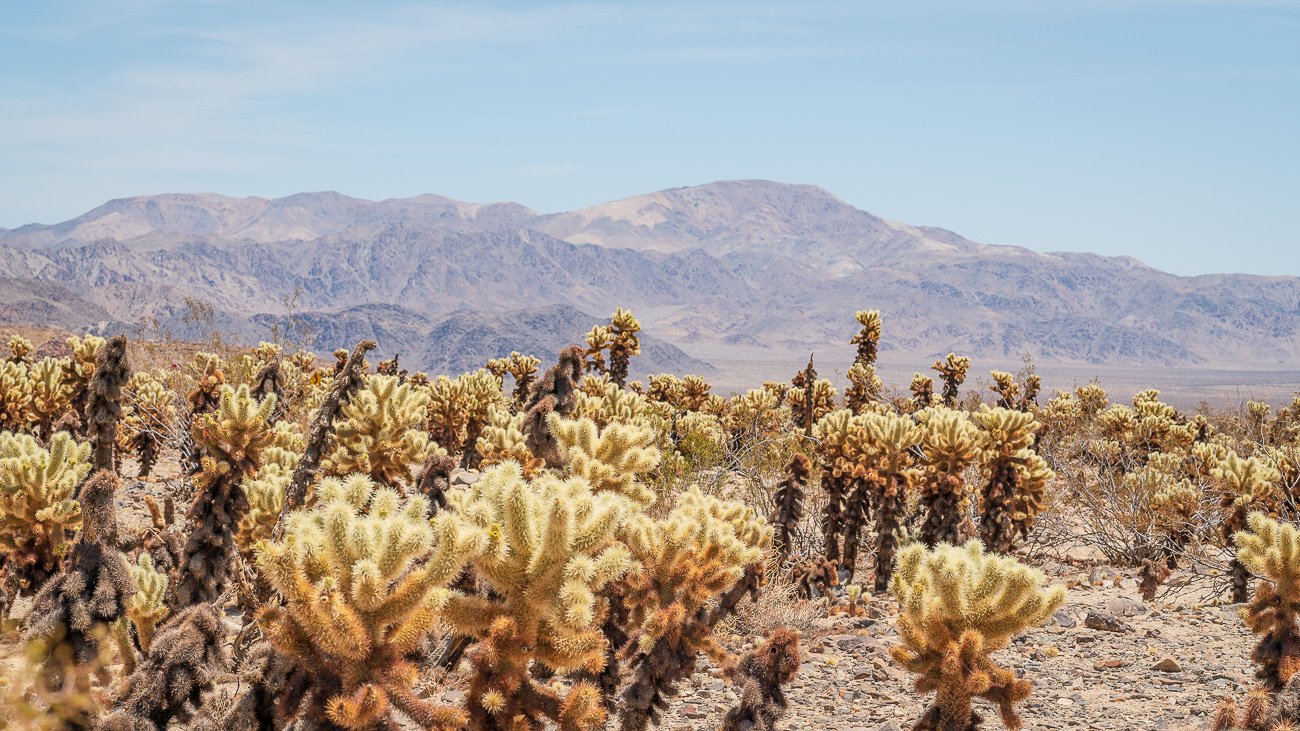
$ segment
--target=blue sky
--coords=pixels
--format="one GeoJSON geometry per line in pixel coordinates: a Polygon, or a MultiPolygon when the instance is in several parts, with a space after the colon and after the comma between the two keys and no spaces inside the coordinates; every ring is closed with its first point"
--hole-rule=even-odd
{"type": "Polygon", "coordinates": [[[514,200],[542,211],[564,210],[664,188],[735,177],[819,184],[857,206],[894,220],[949,228],[977,241],[1136,256],[1155,266],[1184,274],[1226,271],[1300,275],[1300,0],[931,0],[835,2],[422,3],[111,0],[76,2],[51,1],[0,5],[0,227],[67,219],[114,197],[163,192],[213,191],[233,195],[279,196],[306,190],[334,190],[371,199],[434,192],[476,202],[514,200]]]}

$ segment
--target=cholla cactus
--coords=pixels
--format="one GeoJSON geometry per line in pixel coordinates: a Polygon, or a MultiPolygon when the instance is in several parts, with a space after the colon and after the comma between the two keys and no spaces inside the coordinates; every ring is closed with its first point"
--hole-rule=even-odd
{"type": "Polygon", "coordinates": [[[247,497],[238,484],[256,471],[260,463],[262,451],[273,443],[274,436],[269,420],[274,408],[274,396],[258,401],[252,397],[247,384],[236,389],[222,386],[218,407],[214,412],[202,415],[194,427],[195,440],[205,451],[194,500],[189,512],[191,530],[183,549],[174,605],[179,608],[212,601],[223,591],[231,573],[231,564],[236,548],[234,538],[237,527],[248,509],[247,497]]]}
{"type": "Polygon", "coordinates": [[[585,337],[587,348],[584,354],[585,358],[585,368],[607,376],[609,372],[609,368],[605,358],[605,351],[609,349],[613,341],[613,333],[609,325],[596,325],[589,331],[585,337]]]}
{"type": "Polygon", "coordinates": [[[124,442],[136,452],[140,467],[138,476],[146,477],[150,474],[158,456],[164,435],[169,432],[176,420],[176,395],[159,378],[147,373],[137,373],[132,376],[127,388],[128,406],[121,424],[119,443],[124,442]]]}
{"type": "Polygon", "coordinates": [[[550,432],[548,418],[552,412],[567,416],[576,406],[576,383],[582,372],[583,351],[579,346],[571,345],[561,351],[556,365],[549,369],[533,389],[525,406],[524,430],[527,437],[527,446],[535,456],[551,466],[558,466],[562,460],[558,446],[550,432]]]}
{"type": "Polygon", "coordinates": [[[31,397],[30,408],[37,432],[43,437],[47,437],[55,420],[67,411],[70,405],[69,394],[63,383],[64,361],[46,357],[35,363],[28,371],[28,377],[31,397]]]}
{"type": "Polygon", "coordinates": [[[0,362],[0,430],[18,432],[26,429],[33,416],[31,387],[28,369],[24,363],[6,360],[0,362]]]}
{"type": "Polygon", "coordinates": [[[186,721],[201,703],[203,693],[211,689],[215,679],[225,662],[222,644],[223,625],[217,609],[211,603],[193,606],[181,612],[164,626],[155,639],[146,657],[130,678],[118,702],[118,709],[101,721],[100,731],[165,731],[173,720],[186,721]]]}
{"type": "Polygon", "coordinates": [[[583,479],[562,480],[548,475],[526,482],[515,464],[507,462],[487,470],[467,491],[452,496],[456,516],[488,536],[486,549],[470,561],[479,580],[487,586],[489,596],[452,596],[447,605],[446,618],[458,631],[480,639],[470,658],[473,670],[468,699],[469,728],[478,731],[490,729],[541,730],[544,718],[566,729],[602,729],[606,714],[597,689],[584,682],[575,683],[565,694],[537,683],[529,674],[532,661],[560,674],[581,669],[597,672],[605,663],[606,641],[599,629],[606,608],[598,597],[605,586],[621,577],[632,566],[627,549],[615,538],[629,506],[627,499],[611,492],[593,493],[583,479]]]}
{"type": "MultiPolygon", "coordinates": [[[[887,589],[899,542],[900,530],[903,526],[914,476],[912,448],[921,441],[922,431],[909,417],[890,414],[868,414],[863,417],[872,472],[870,480],[873,488],[876,518],[875,591],[881,592],[887,589]]],[[[848,569],[851,578],[856,555],[856,530],[851,525],[847,531],[844,566],[848,569]],[[851,552],[848,546],[850,537],[854,539],[851,552]]]]}
{"type": "Polygon", "coordinates": [[[814,434],[821,470],[821,486],[827,497],[822,519],[823,552],[827,560],[839,562],[843,556],[841,541],[850,520],[858,525],[865,523],[870,509],[870,490],[864,490],[867,474],[861,460],[866,441],[861,419],[846,409],[830,412],[815,425],[814,434]]]}
{"type": "Polygon", "coordinates": [[[85,419],[88,433],[93,443],[93,463],[96,470],[116,470],[116,456],[117,426],[122,414],[122,393],[131,376],[126,353],[126,337],[116,336],[107,341],[99,353],[88,391],[85,419]]]}
{"type": "MultiPolygon", "coordinates": [[[[84,518],[80,539],[61,568],[41,589],[26,620],[25,640],[39,644],[45,657],[44,674],[47,687],[56,691],[64,686],[65,675],[71,666],[86,666],[100,659],[100,641],[109,633],[109,628],[125,615],[127,602],[136,589],[125,560],[115,547],[118,532],[115,498],[118,482],[116,474],[105,469],[86,482],[81,496],[84,518]]],[[[89,729],[89,722],[76,726],[89,729]]]]}
{"type": "Polygon", "coordinates": [[[974,463],[981,454],[982,440],[980,432],[964,412],[942,408],[922,411],[920,417],[922,425],[921,448],[925,470],[920,502],[927,508],[927,515],[921,529],[920,540],[931,548],[940,543],[958,544],[961,538],[961,526],[969,504],[969,497],[964,477],[967,468],[974,463]]]}
{"type": "Polygon", "coordinates": [[[89,462],[90,444],[77,444],[66,431],[54,433],[47,450],[29,435],[0,432],[0,567],[4,587],[14,589],[18,595],[27,594],[43,585],[56,569],[74,533],[80,528],[82,520],[81,506],[72,495],[92,468],[89,462]]]}
{"type": "MultiPolygon", "coordinates": [[[[1250,512],[1270,505],[1277,495],[1276,483],[1280,480],[1280,473],[1257,457],[1242,459],[1234,452],[1228,452],[1226,457],[1213,471],[1213,476],[1222,488],[1222,505],[1226,512],[1223,525],[1224,537],[1231,540],[1234,534],[1247,528],[1246,520],[1250,512]]],[[[1232,599],[1233,603],[1242,603],[1248,599],[1249,587],[1249,573],[1238,555],[1232,561],[1230,572],[1232,599]]]]}
{"type": "Polygon", "coordinates": [[[637,562],[637,569],[626,578],[624,595],[630,614],[631,638],[622,655],[635,669],[619,703],[622,731],[637,731],[656,721],[679,682],[692,674],[698,653],[704,652],[720,662],[728,655],[710,634],[713,627],[740,600],[736,590],[747,588],[743,580],[760,563],[763,551],[771,542],[772,530],[746,506],[709,497],[694,488],[680,495],[672,512],[664,520],[653,520],[643,514],[635,516],[625,532],[627,545],[637,562]],[[710,607],[709,601],[725,592],[731,595],[720,599],[717,607],[710,607]]]}
{"type": "Polygon", "coordinates": [[[1075,395],[1079,403],[1085,420],[1090,420],[1106,407],[1108,403],[1108,397],[1106,391],[1099,385],[1095,383],[1090,383],[1076,389],[1075,395]]]}
{"type": "Polygon", "coordinates": [[[611,380],[621,388],[626,384],[631,358],[640,354],[640,344],[638,334],[641,330],[641,325],[629,309],[618,308],[611,318],[611,328],[613,339],[609,347],[609,373],[611,380]]]}
{"type": "Polygon", "coordinates": [[[982,406],[972,417],[985,433],[984,449],[981,459],[986,481],[981,496],[980,537],[989,549],[998,553],[1009,553],[1016,539],[1027,535],[1046,499],[1045,486],[1054,474],[1043,459],[1031,449],[1039,424],[1032,414],[1003,408],[982,406]]]}
{"type": "Polygon", "coordinates": [[[10,361],[15,363],[30,364],[30,356],[34,347],[31,341],[21,335],[15,334],[10,337],[7,344],[12,354],[10,361]]]}
{"type": "Polygon", "coordinates": [[[534,381],[540,364],[540,359],[530,355],[525,355],[512,351],[509,357],[489,360],[486,367],[492,374],[501,380],[507,372],[513,377],[515,385],[512,395],[512,408],[516,410],[520,409],[528,397],[529,392],[534,381]]]}
{"type": "Polygon", "coordinates": [[[464,528],[448,513],[429,522],[427,498],[418,494],[403,499],[391,488],[379,488],[364,474],[343,479],[325,478],[318,487],[316,505],[287,519],[285,540],[263,542],[258,549],[257,566],[262,574],[284,599],[284,605],[273,605],[261,611],[258,621],[274,648],[303,670],[310,683],[290,685],[280,703],[286,717],[326,718],[341,728],[360,731],[391,725],[393,708],[425,728],[456,729],[463,727],[464,715],[453,709],[435,707],[418,698],[412,689],[420,670],[411,656],[435,627],[441,606],[447,599],[447,584],[458,576],[466,560],[484,547],[485,535],[464,528]]]}
{"type": "Polygon", "coordinates": [[[171,613],[165,601],[169,581],[166,574],[156,570],[151,555],[142,552],[135,564],[126,564],[137,591],[126,600],[125,615],[135,629],[135,636],[141,650],[147,653],[150,649],[157,626],[171,613]]]}
{"type": "Polygon", "coordinates": [[[995,370],[990,373],[994,383],[988,389],[998,395],[997,406],[1008,409],[1016,409],[1020,407],[1022,398],[1021,388],[1015,381],[1012,373],[995,370]]]}
{"type": "Polygon", "coordinates": [[[877,358],[882,322],[879,310],[864,310],[855,313],[855,318],[861,326],[860,332],[854,335],[850,342],[858,347],[854,363],[866,366],[873,366],[877,358]]]}
{"type": "Polygon", "coordinates": [[[869,404],[880,401],[883,390],[883,384],[872,365],[859,362],[855,362],[849,369],[846,376],[850,384],[845,394],[845,406],[856,413],[861,413],[869,404]]]}
{"type": "Polygon", "coordinates": [[[627,424],[613,423],[599,430],[595,423],[588,419],[568,420],[554,413],[549,420],[551,432],[557,440],[567,473],[584,479],[594,492],[612,492],[623,496],[644,507],[652,504],[657,496],[636,478],[649,471],[659,464],[660,452],[653,444],[655,436],[650,430],[627,424]]]}
{"type": "Polygon", "coordinates": [[[927,408],[933,405],[934,402],[933,379],[916,372],[911,381],[909,388],[912,394],[913,408],[916,410],[927,408]]]}
{"type": "Polygon", "coordinates": [[[489,415],[489,421],[478,440],[476,450],[482,456],[481,466],[485,467],[495,465],[507,461],[513,461],[519,464],[525,476],[530,477],[543,467],[544,463],[529,451],[527,445],[527,436],[523,433],[524,414],[511,414],[507,408],[493,408],[489,415]]]}
{"type": "Polygon", "coordinates": [[[72,356],[63,362],[64,370],[63,381],[68,392],[71,409],[80,415],[84,414],[90,381],[94,371],[99,352],[104,346],[106,342],[102,337],[87,335],[83,337],[71,336],[66,342],[72,352],[72,356]]]}
{"type": "Polygon", "coordinates": [[[1248,517],[1248,529],[1234,534],[1233,540],[1237,548],[1237,561],[1261,578],[1253,599],[1244,612],[1247,626],[1261,638],[1251,657],[1259,667],[1257,675],[1267,690],[1278,691],[1287,685],[1300,669],[1300,533],[1295,525],[1279,523],[1256,511],[1248,517]]]}
{"type": "Polygon", "coordinates": [[[944,405],[950,407],[956,406],[959,394],[959,388],[965,379],[970,365],[970,359],[965,356],[957,356],[953,353],[949,353],[944,359],[937,360],[931,368],[940,374],[944,384],[942,396],[944,405]]]}
{"type": "Polygon", "coordinates": [[[764,644],[742,657],[728,672],[740,689],[738,704],[726,712],[722,727],[723,731],[775,731],[777,721],[783,716],[788,705],[782,687],[796,676],[800,663],[799,638],[797,633],[787,628],[779,628],[770,635],[764,644]]]}
{"type": "Polygon", "coordinates": [[[776,508],[771,521],[776,530],[776,541],[780,560],[784,562],[789,559],[794,544],[794,532],[803,516],[806,491],[812,468],[811,462],[805,454],[796,452],[785,466],[785,478],[780,484],[774,496],[776,508]]]}
{"type": "Polygon", "coordinates": [[[965,731],[979,727],[981,720],[971,705],[973,697],[982,697],[996,704],[1006,727],[1015,731],[1023,725],[1013,706],[1029,696],[1031,683],[993,661],[992,653],[1006,646],[1021,630],[1041,625],[1065,602],[1064,588],[1042,589],[1043,574],[1008,557],[987,554],[977,540],[960,547],[941,545],[932,551],[917,543],[902,550],[890,588],[901,604],[897,623],[901,644],[890,649],[892,655],[905,669],[917,675],[916,689],[923,693],[935,692],[935,699],[915,728],[922,731],[965,731]]]}
{"type": "Polygon", "coordinates": [[[835,409],[834,403],[836,391],[828,380],[818,378],[811,355],[807,366],[791,380],[793,387],[786,393],[797,426],[804,431],[805,436],[811,436],[813,427],[821,418],[835,409]]]}
{"type": "Polygon", "coordinates": [[[362,473],[385,485],[398,486],[410,481],[414,469],[424,463],[431,450],[429,436],[420,428],[425,419],[429,398],[424,392],[408,383],[402,383],[397,376],[372,375],[365,380],[365,384],[341,408],[341,418],[335,422],[335,448],[322,465],[326,474],[335,475],[362,473]]]}

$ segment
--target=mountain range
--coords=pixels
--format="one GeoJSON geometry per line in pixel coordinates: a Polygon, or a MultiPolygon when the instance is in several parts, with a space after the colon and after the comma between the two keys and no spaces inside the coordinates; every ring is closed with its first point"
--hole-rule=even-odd
{"type": "Polygon", "coordinates": [[[713,372],[746,363],[775,378],[814,351],[827,356],[848,354],[856,309],[880,308],[886,325],[881,358],[925,368],[934,357],[952,351],[1003,364],[1028,353],[1041,363],[1134,367],[1279,368],[1300,357],[1300,278],[1233,274],[1183,277],[1155,270],[1132,258],[1078,253],[1042,253],[1018,247],[976,243],[948,230],[893,222],[859,209],[816,187],[747,179],[671,189],[564,213],[540,214],[516,203],[472,204],[432,195],[372,202],[329,192],[272,199],[194,193],[119,198],[66,222],[0,231],[0,322],[110,331],[147,321],[180,337],[192,337],[202,325],[254,342],[277,324],[302,332],[322,352],[375,336],[384,354],[400,353],[406,366],[459,371],[513,350],[530,351],[546,360],[619,306],[630,307],[643,323],[645,355],[634,362],[636,372],[713,372]],[[206,321],[195,322],[192,303],[203,303],[206,321]]]}

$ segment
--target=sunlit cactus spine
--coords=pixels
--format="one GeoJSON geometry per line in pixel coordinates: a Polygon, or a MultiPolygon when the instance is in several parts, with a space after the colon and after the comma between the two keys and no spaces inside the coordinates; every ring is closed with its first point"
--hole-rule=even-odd
{"type": "Polygon", "coordinates": [[[1251,657],[1258,666],[1257,675],[1265,688],[1275,692],[1285,687],[1300,669],[1300,532],[1295,525],[1276,521],[1259,512],[1249,514],[1246,529],[1234,534],[1233,539],[1237,548],[1236,559],[1251,572],[1260,577],[1252,600],[1243,612],[1247,625],[1260,639],[1251,657]]]}
{"type": "MultiPolygon", "coordinates": [[[[873,475],[869,479],[873,486],[876,522],[875,555],[875,591],[882,592],[888,588],[910,495],[915,472],[913,449],[921,440],[922,431],[910,418],[890,413],[885,415],[869,414],[865,416],[865,428],[873,475]]],[[[846,549],[844,564],[852,576],[853,555],[846,549]]],[[[855,532],[850,530],[846,536],[853,537],[855,532]]]]}
{"type": "Polygon", "coordinates": [[[544,463],[530,452],[527,445],[527,435],[523,432],[524,414],[513,414],[507,408],[493,408],[490,413],[489,420],[477,442],[476,450],[482,458],[481,467],[487,467],[507,461],[513,461],[519,464],[525,476],[530,477],[543,467],[544,463]]]}
{"type": "Polygon", "coordinates": [[[164,439],[176,421],[176,398],[174,393],[159,379],[147,373],[135,373],[126,388],[127,406],[121,426],[120,445],[124,440],[127,447],[135,451],[139,465],[139,477],[148,477],[157,461],[164,439]]]}
{"type": "Polygon", "coordinates": [[[32,342],[26,338],[17,334],[13,334],[6,343],[11,352],[10,362],[30,365],[31,361],[31,354],[34,348],[32,342]]]}
{"type": "Polygon", "coordinates": [[[0,430],[15,432],[26,431],[29,423],[33,420],[32,397],[32,389],[27,365],[21,362],[7,360],[0,362],[0,430]]]}
{"type": "Polygon", "coordinates": [[[458,576],[466,560],[484,547],[485,535],[462,527],[452,515],[444,514],[429,522],[427,499],[418,494],[403,499],[391,488],[379,487],[363,474],[344,479],[326,478],[319,486],[315,505],[288,518],[284,541],[265,541],[258,547],[257,568],[285,602],[264,608],[257,621],[274,648],[292,661],[306,677],[286,687],[279,703],[284,720],[300,717],[337,728],[359,731],[392,726],[394,710],[427,729],[460,729],[465,716],[456,709],[435,706],[418,697],[413,688],[420,670],[412,655],[434,629],[449,592],[445,587],[458,576]]]}
{"type": "Polygon", "coordinates": [[[945,358],[936,361],[931,368],[941,376],[943,383],[942,401],[945,406],[952,407],[956,406],[959,396],[959,389],[966,377],[970,364],[970,359],[965,356],[958,356],[950,352],[945,358]]]}
{"type": "Polygon", "coordinates": [[[639,334],[642,326],[629,309],[618,308],[611,318],[612,341],[609,347],[609,374],[613,382],[621,388],[626,385],[631,358],[640,354],[640,345],[639,334]]]}
{"type": "Polygon", "coordinates": [[[890,587],[901,605],[897,625],[901,643],[889,650],[896,661],[916,676],[916,690],[936,696],[916,726],[915,731],[968,731],[979,728],[982,720],[973,708],[972,699],[978,697],[994,702],[1007,729],[1019,729],[1023,724],[1014,707],[1030,695],[1031,681],[1016,676],[1014,670],[998,665],[992,656],[1023,630],[1041,625],[1064,604],[1065,590],[1061,587],[1043,590],[1044,575],[1010,558],[987,553],[977,540],[958,548],[943,543],[932,551],[917,543],[902,550],[890,587]]]}
{"type": "Polygon", "coordinates": [[[324,473],[332,475],[365,474],[380,483],[391,486],[403,485],[411,480],[414,470],[424,462],[431,448],[428,434],[422,430],[429,399],[425,392],[393,376],[370,375],[363,385],[341,408],[340,418],[334,424],[335,448],[323,463],[324,473]]]}
{"type": "Polygon", "coordinates": [[[68,411],[70,405],[69,392],[64,383],[64,364],[59,360],[47,357],[36,362],[28,371],[28,379],[30,390],[30,403],[33,425],[37,434],[43,438],[48,438],[57,419],[68,411]]]}
{"type": "Polygon", "coordinates": [[[654,434],[645,428],[627,424],[611,423],[601,430],[589,419],[566,419],[556,413],[549,418],[551,430],[558,442],[566,473],[582,478],[597,493],[608,491],[621,495],[642,506],[647,506],[656,500],[656,494],[637,478],[658,466],[661,454],[654,444],[654,434]]]}
{"type": "Polygon", "coordinates": [[[166,574],[155,569],[152,557],[146,553],[142,553],[137,559],[136,563],[127,565],[137,590],[126,601],[125,616],[134,628],[136,641],[141,651],[148,653],[158,626],[171,612],[165,601],[169,581],[166,574]]]}
{"type": "Polygon", "coordinates": [[[910,383],[909,389],[912,394],[913,410],[918,410],[930,407],[934,404],[934,392],[933,388],[934,384],[933,379],[919,373],[915,373],[910,383]]]}

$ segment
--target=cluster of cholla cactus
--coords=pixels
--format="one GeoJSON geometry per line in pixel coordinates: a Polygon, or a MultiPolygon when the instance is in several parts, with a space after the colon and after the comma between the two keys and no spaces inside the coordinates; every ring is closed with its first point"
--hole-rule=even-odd
{"type": "Polygon", "coordinates": [[[426,424],[435,441],[450,454],[460,455],[464,466],[477,467],[481,457],[476,450],[478,439],[490,420],[492,409],[504,406],[501,378],[485,369],[453,378],[440,376],[428,386],[429,399],[426,424]]]}
{"type": "Polygon", "coordinates": [[[1031,683],[995,661],[992,654],[1005,647],[1020,631],[1043,624],[1065,602],[1064,588],[1043,589],[1044,575],[1010,558],[987,553],[977,540],[960,547],[944,544],[929,550],[917,543],[902,551],[890,586],[901,607],[897,623],[901,644],[890,649],[893,656],[906,670],[915,674],[917,691],[934,694],[934,700],[914,728],[920,731],[966,731],[980,727],[981,719],[971,702],[978,696],[995,704],[1006,728],[1019,729],[1022,723],[1014,707],[1030,695],[1031,683]]]}
{"type": "Polygon", "coordinates": [[[0,575],[3,579],[3,589],[9,600],[38,590],[53,575],[82,522],[82,506],[75,498],[75,491],[91,470],[89,443],[77,443],[67,432],[55,432],[46,448],[30,435],[0,432],[0,575]]]}
{"type": "Polygon", "coordinates": [[[161,380],[149,372],[138,372],[133,374],[126,389],[126,401],[118,438],[120,448],[135,452],[139,465],[139,476],[143,478],[150,475],[177,420],[176,400],[174,392],[161,380]]]}
{"type": "Polygon", "coordinates": [[[807,366],[793,377],[787,395],[796,426],[800,428],[806,436],[811,436],[814,425],[823,417],[835,409],[836,390],[829,380],[819,378],[811,355],[807,366]]]}
{"type": "Polygon", "coordinates": [[[868,404],[881,400],[884,385],[874,371],[882,329],[882,321],[878,310],[866,310],[856,312],[855,317],[862,329],[851,339],[851,343],[857,346],[857,355],[845,376],[850,384],[845,394],[846,407],[855,412],[861,412],[868,404]]]}
{"type": "Polygon", "coordinates": [[[1026,374],[1023,386],[1016,382],[1013,373],[995,370],[990,373],[993,381],[989,389],[998,396],[997,405],[1002,408],[1026,411],[1033,405],[1037,403],[1037,399],[1041,386],[1041,377],[1033,373],[1026,374]]]}
{"type": "MultiPolygon", "coordinates": [[[[1258,458],[1241,459],[1235,452],[1229,452],[1226,457],[1213,472],[1214,477],[1223,484],[1223,505],[1226,511],[1223,526],[1225,537],[1230,538],[1247,527],[1247,519],[1251,512],[1267,506],[1276,495],[1276,484],[1280,477],[1279,472],[1258,458]]],[[[1244,602],[1248,597],[1250,575],[1239,554],[1233,557],[1230,568],[1231,596],[1234,603],[1244,602]]]]}
{"type": "Polygon", "coordinates": [[[325,472],[332,475],[365,474],[381,484],[392,485],[409,481],[414,470],[425,462],[432,448],[429,436],[421,427],[425,419],[430,399],[422,390],[409,383],[403,383],[398,376],[371,375],[364,384],[341,408],[340,418],[334,424],[334,449],[323,464],[325,472]]]}
{"type": "Polygon", "coordinates": [[[274,648],[293,663],[302,677],[280,701],[283,716],[327,719],[341,728],[359,731],[375,728],[397,711],[425,728],[461,729],[464,720],[458,710],[436,707],[419,698],[412,689],[420,671],[412,656],[435,627],[448,585],[486,541],[485,533],[466,531],[447,513],[429,522],[427,498],[418,494],[403,499],[393,488],[379,487],[365,474],[355,474],[345,479],[325,478],[317,489],[316,505],[289,518],[284,540],[263,542],[258,551],[257,568],[284,601],[264,609],[257,620],[274,648]]]}
{"type": "Polygon", "coordinates": [[[514,381],[514,387],[512,393],[512,407],[517,410],[522,407],[528,396],[532,385],[535,381],[540,361],[537,357],[522,354],[514,350],[508,357],[489,359],[485,368],[500,380],[507,374],[511,375],[514,381]]]}

